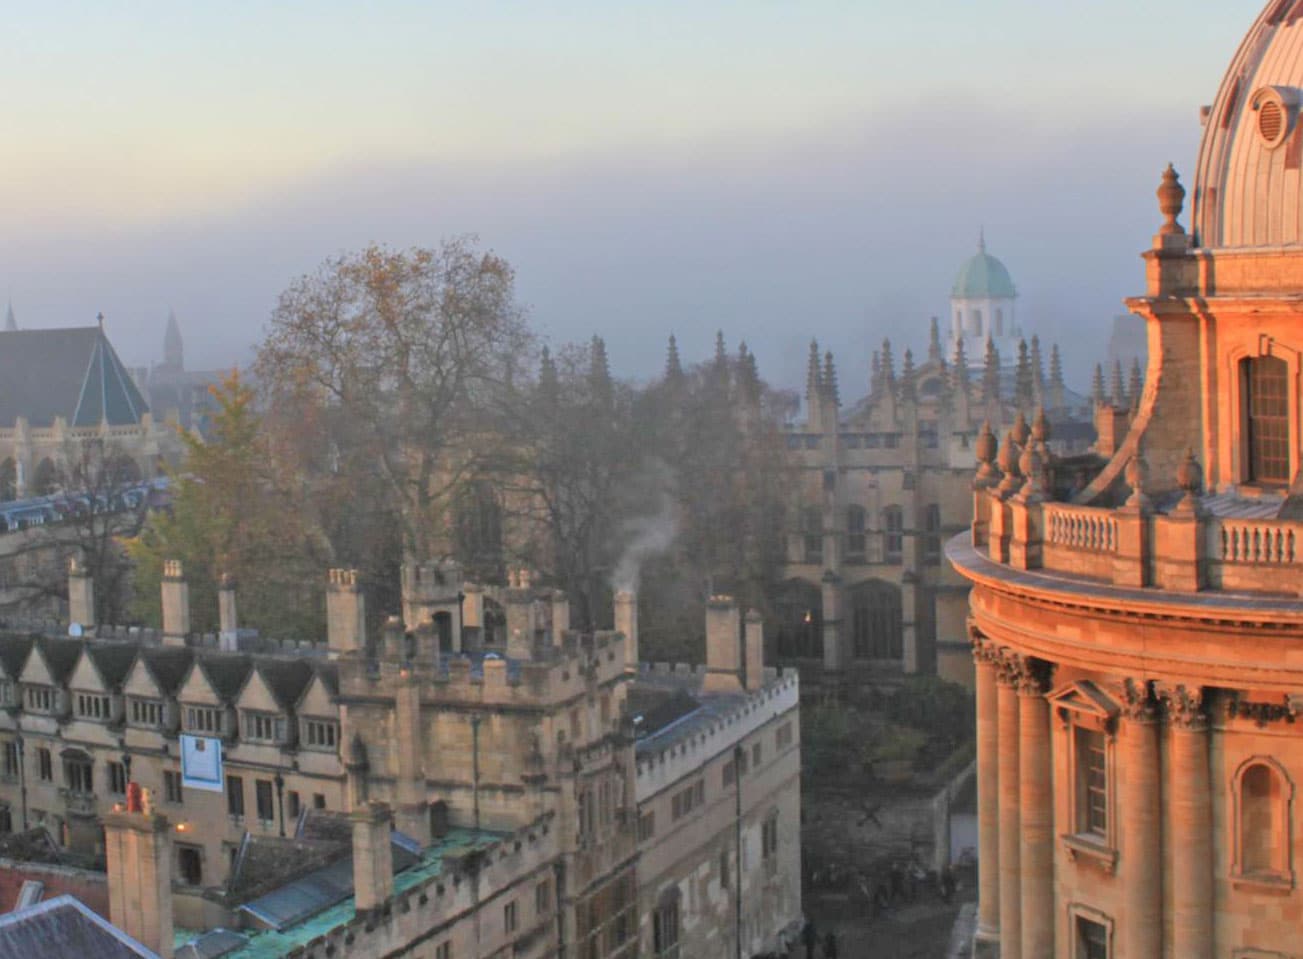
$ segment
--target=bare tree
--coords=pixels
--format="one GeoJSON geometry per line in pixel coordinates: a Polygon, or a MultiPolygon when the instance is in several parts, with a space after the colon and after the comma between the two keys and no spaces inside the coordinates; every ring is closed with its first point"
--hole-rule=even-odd
{"type": "Polygon", "coordinates": [[[516,367],[525,359],[531,340],[514,297],[514,273],[503,258],[478,250],[473,237],[446,240],[436,249],[394,251],[375,246],[327,261],[315,274],[303,277],[282,295],[257,358],[256,370],[267,395],[269,420],[299,435],[280,452],[299,455],[306,475],[329,482],[355,464],[371,486],[354,490],[354,495],[382,497],[391,504],[400,526],[404,555],[414,559],[432,558],[446,552],[450,508],[458,490],[492,458],[500,435],[494,424],[516,367]]]}

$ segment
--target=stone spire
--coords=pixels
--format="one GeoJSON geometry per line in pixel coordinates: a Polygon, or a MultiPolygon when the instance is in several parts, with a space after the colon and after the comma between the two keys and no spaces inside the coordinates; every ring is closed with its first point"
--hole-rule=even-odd
{"type": "Polygon", "coordinates": [[[822,382],[825,397],[834,409],[840,406],[839,389],[832,351],[826,351],[825,356],[822,382]]]}
{"type": "Polygon", "coordinates": [[[986,343],[982,387],[982,401],[989,404],[1000,402],[1000,357],[992,338],[988,337],[986,343]]]}
{"type": "Polygon", "coordinates": [[[716,336],[714,362],[717,370],[725,370],[728,364],[727,349],[722,330],[718,330],[716,336]]]}
{"type": "Polygon", "coordinates": [[[896,380],[891,343],[889,338],[884,338],[881,353],[881,368],[882,384],[886,391],[894,395],[896,388],[896,380]]]}
{"type": "Polygon", "coordinates": [[[1063,378],[1061,358],[1057,343],[1052,345],[1051,350],[1049,381],[1049,400],[1050,408],[1054,410],[1061,410],[1065,405],[1065,386],[1063,378]]]}
{"type": "Polygon", "coordinates": [[[1124,382],[1120,359],[1114,359],[1110,387],[1110,400],[1115,407],[1123,407],[1127,405],[1124,389],[1124,382]]]}
{"type": "Polygon", "coordinates": [[[741,341],[739,347],[737,366],[737,380],[740,391],[745,399],[753,402],[760,397],[760,380],[757,363],[754,354],[750,352],[745,341],[741,341]]]}
{"type": "Polygon", "coordinates": [[[1128,385],[1128,399],[1132,408],[1138,408],[1143,387],[1142,374],[1138,358],[1133,358],[1128,385]]]}
{"type": "Polygon", "coordinates": [[[183,340],[174,311],[169,310],[168,318],[163,343],[164,366],[179,371],[184,369],[184,361],[183,340]]]}
{"type": "Polygon", "coordinates": [[[937,317],[932,316],[930,326],[930,334],[928,352],[928,358],[929,362],[944,362],[942,352],[939,329],[939,322],[937,317]]]}
{"type": "Polygon", "coordinates": [[[969,372],[964,339],[961,335],[956,338],[951,370],[952,388],[957,392],[962,392],[966,394],[969,383],[969,372]]]}
{"type": "Polygon", "coordinates": [[[878,390],[880,386],[881,372],[881,356],[879,351],[875,350],[872,355],[871,363],[870,382],[869,386],[871,395],[875,394],[878,390]]]}
{"type": "Polygon", "coordinates": [[[913,401],[917,399],[916,382],[916,371],[911,350],[907,348],[904,355],[902,370],[900,393],[902,400],[913,401]]]}
{"type": "Polygon", "coordinates": [[[591,343],[589,380],[594,399],[600,404],[609,405],[612,399],[613,389],[609,368],[609,364],[604,340],[599,336],[593,335],[591,343]]]}
{"type": "Polygon", "coordinates": [[[1032,366],[1026,339],[1020,339],[1018,346],[1018,353],[1015,370],[1015,404],[1021,408],[1029,408],[1035,400],[1035,387],[1032,366]]]}
{"type": "Polygon", "coordinates": [[[11,300],[7,306],[4,328],[5,331],[17,331],[18,328],[11,300]]]}
{"type": "Polygon", "coordinates": [[[1092,399],[1095,406],[1103,405],[1106,401],[1103,369],[1101,364],[1097,363],[1095,369],[1092,381],[1092,399]]]}
{"type": "Polygon", "coordinates": [[[1030,344],[1030,358],[1033,386],[1033,401],[1037,404],[1044,404],[1046,381],[1042,354],[1038,335],[1033,335],[1030,344]]]}
{"type": "Polygon", "coordinates": [[[812,339],[810,344],[807,371],[806,401],[807,407],[812,408],[817,401],[822,392],[822,376],[820,366],[819,352],[817,340],[812,339]]]}
{"type": "Polygon", "coordinates": [[[683,376],[683,370],[675,336],[672,333],[669,337],[664,377],[666,382],[676,385],[682,382],[683,376]]]}

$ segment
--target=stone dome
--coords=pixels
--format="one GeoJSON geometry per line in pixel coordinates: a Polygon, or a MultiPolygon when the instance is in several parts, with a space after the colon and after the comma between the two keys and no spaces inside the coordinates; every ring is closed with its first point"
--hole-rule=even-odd
{"type": "Polygon", "coordinates": [[[1194,183],[1192,223],[1196,243],[1203,248],[1294,246],[1303,242],[1303,130],[1298,111],[1303,97],[1303,4],[1297,0],[1270,0],[1246,35],[1229,66],[1213,104],[1201,111],[1204,129],[1194,183]]]}
{"type": "Polygon", "coordinates": [[[1011,299],[1016,297],[1016,291],[1008,270],[1000,260],[986,252],[984,239],[979,239],[978,252],[963,264],[952,288],[951,297],[955,299],[1011,299]]]}

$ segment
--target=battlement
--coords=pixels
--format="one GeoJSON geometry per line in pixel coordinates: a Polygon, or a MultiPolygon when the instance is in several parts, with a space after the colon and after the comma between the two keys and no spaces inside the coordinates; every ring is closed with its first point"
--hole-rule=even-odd
{"type": "MultiPolygon", "coordinates": [[[[394,877],[394,892],[380,906],[364,915],[356,911],[352,899],[297,927],[278,932],[268,931],[252,936],[247,945],[227,954],[232,959],[276,954],[296,959],[347,959],[351,956],[387,955],[410,942],[419,941],[428,930],[446,928],[449,940],[457,937],[456,921],[475,912],[481,905],[485,890],[509,889],[533,874],[551,875],[550,863],[556,858],[556,838],[553,828],[554,814],[549,812],[522,828],[491,841],[481,842],[482,833],[454,846],[442,844],[428,851],[420,863],[394,877]],[[325,932],[313,933],[332,920],[337,920],[325,932]]],[[[556,915],[550,911],[542,917],[532,917],[532,911],[521,918],[527,934],[530,917],[540,926],[551,925],[556,915]]]]}
{"type": "MultiPolygon", "coordinates": [[[[636,746],[636,793],[639,802],[698,770],[713,758],[729,751],[738,743],[772,720],[799,707],[799,677],[795,668],[780,670],[765,669],[765,684],[755,692],[718,697],[715,702],[726,699],[734,705],[710,711],[705,706],[639,741],[636,746]]],[[[683,676],[706,677],[705,668],[682,664],[642,664],[641,673],[647,676],[683,676]]]]}

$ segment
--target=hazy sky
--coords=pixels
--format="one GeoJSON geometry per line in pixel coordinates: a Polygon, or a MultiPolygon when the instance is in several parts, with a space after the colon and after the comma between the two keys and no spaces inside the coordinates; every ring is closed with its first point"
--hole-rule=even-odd
{"type": "Polygon", "coordinates": [[[944,314],[950,284],[984,224],[990,250],[1005,261],[1020,289],[1023,326],[1064,343],[1074,378],[1084,377],[1124,296],[1142,291],[1141,251],[1161,220],[1152,194],[1166,161],[1190,172],[1198,139],[1197,107],[1210,101],[1233,51],[1262,5],[1258,0],[1194,0],[1181,4],[1115,0],[1070,4],[1007,0],[889,3],[878,0],[511,3],[46,3],[6,9],[0,92],[4,121],[0,191],[0,284],[25,327],[85,324],[101,309],[125,361],[156,360],[168,306],[180,317],[192,366],[243,360],[283,287],[330,255],[375,241],[402,247],[471,231],[516,265],[519,293],[538,328],[554,341],[604,334],[617,372],[646,377],[661,368],[664,338],[675,331],[689,359],[706,356],[716,328],[750,343],[770,379],[798,386],[811,334],[837,351],[845,397],[862,389],[870,350],[884,334],[921,349],[929,315],[944,314]]]}

